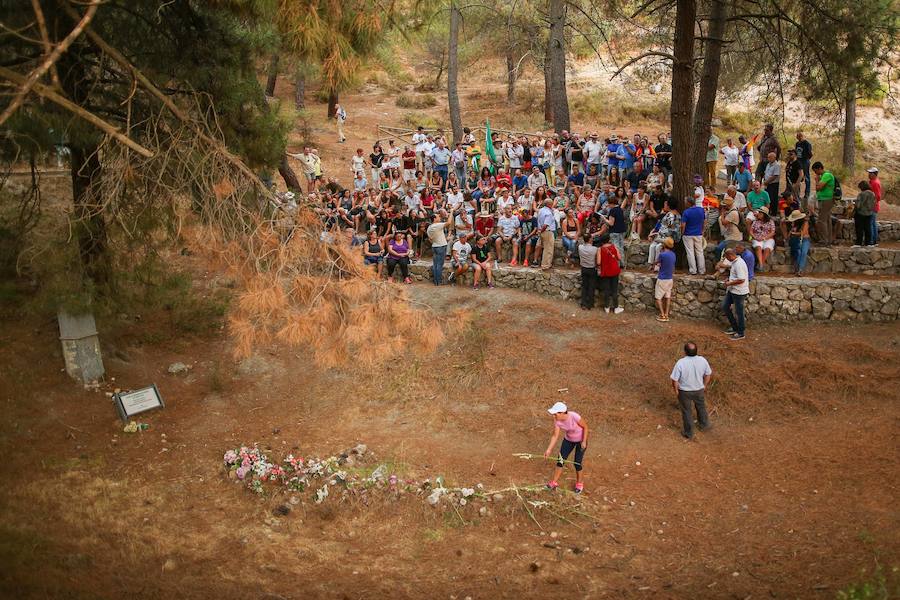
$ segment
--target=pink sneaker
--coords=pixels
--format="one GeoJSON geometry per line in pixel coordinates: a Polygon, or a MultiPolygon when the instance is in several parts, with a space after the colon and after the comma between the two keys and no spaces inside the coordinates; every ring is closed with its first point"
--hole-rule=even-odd
{"type": "Polygon", "coordinates": [[[547,488],[552,491],[557,489],[559,487],[558,482],[554,481],[550,481],[547,485],[547,488]]]}
{"type": "Polygon", "coordinates": [[[583,483],[580,482],[575,484],[575,490],[574,490],[576,494],[579,494],[583,492],[584,487],[583,483]]]}

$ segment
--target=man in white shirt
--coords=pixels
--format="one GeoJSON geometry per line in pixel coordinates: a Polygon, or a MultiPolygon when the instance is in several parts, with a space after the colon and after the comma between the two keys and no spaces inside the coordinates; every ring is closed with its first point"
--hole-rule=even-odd
{"type": "Polygon", "coordinates": [[[419,126],[416,133],[412,134],[412,141],[416,154],[416,168],[419,170],[424,172],[425,167],[424,158],[425,144],[427,140],[427,137],[422,126],[419,126]]]}
{"type": "Polygon", "coordinates": [[[451,190],[447,193],[446,197],[448,205],[451,211],[457,210],[462,204],[464,200],[464,196],[463,192],[458,190],[456,187],[451,185],[451,190]]]}
{"type": "Polygon", "coordinates": [[[427,181],[430,177],[433,164],[432,159],[432,153],[436,146],[432,136],[428,135],[425,142],[422,144],[423,160],[423,172],[425,175],[427,181]]]}
{"type": "Polygon", "coordinates": [[[433,222],[427,228],[426,233],[432,247],[433,258],[432,271],[433,282],[435,286],[440,286],[442,282],[443,267],[447,252],[447,240],[445,230],[449,229],[452,223],[452,216],[442,209],[434,215],[433,222]]]}
{"type": "Polygon", "coordinates": [[[512,251],[510,266],[514,266],[518,264],[518,253],[520,229],[520,222],[519,218],[512,214],[512,205],[507,205],[502,211],[497,224],[497,233],[494,237],[494,242],[496,253],[497,261],[502,262],[503,255],[502,248],[504,244],[510,244],[512,251]]]}
{"type": "Polygon", "coordinates": [[[724,253],[724,257],[721,264],[729,268],[729,274],[726,283],[726,294],[723,302],[722,309],[730,324],[729,328],[725,332],[733,340],[742,340],[745,336],[745,301],[750,292],[748,267],[744,261],[736,252],[735,248],[727,248],[724,253]]]}
{"type": "Polygon", "coordinates": [[[510,172],[514,172],[514,171],[523,167],[524,148],[518,140],[514,140],[511,145],[507,148],[506,153],[509,163],[509,168],[510,172]]]}
{"type": "Polygon", "coordinates": [[[347,118],[347,114],[344,108],[339,104],[335,104],[335,116],[337,127],[337,131],[339,139],[339,143],[344,143],[346,139],[343,129],[344,124],[347,118]]]}
{"type": "Polygon", "coordinates": [[[536,191],[539,187],[546,186],[547,182],[546,177],[540,170],[537,166],[532,168],[532,172],[528,179],[528,186],[532,191],[536,191]]]}
{"type": "Polygon", "coordinates": [[[598,174],[602,173],[602,158],[605,153],[605,147],[599,140],[599,135],[595,132],[590,135],[589,140],[585,143],[584,150],[588,168],[588,172],[590,172],[590,165],[596,165],[598,174]]]}
{"type": "Polygon", "coordinates": [[[452,248],[451,268],[451,272],[448,278],[448,283],[455,283],[456,279],[469,269],[469,256],[471,253],[471,246],[468,241],[470,234],[460,234],[459,238],[454,244],[452,248]]]}
{"type": "Polygon", "coordinates": [[[528,210],[532,210],[533,206],[532,205],[534,201],[534,197],[530,188],[525,188],[522,194],[517,198],[517,203],[521,211],[528,210]]]}
{"type": "Polygon", "coordinates": [[[414,210],[418,211],[421,202],[419,194],[415,192],[411,186],[407,188],[406,193],[404,197],[404,203],[408,212],[410,210],[414,210]]]}
{"type": "Polygon", "coordinates": [[[677,361],[670,376],[673,388],[677,396],[682,415],[683,425],[682,435],[687,439],[691,439],[693,435],[693,409],[696,409],[698,423],[701,431],[706,430],[710,427],[708,414],[705,405],[705,389],[709,384],[712,375],[712,371],[708,362],[704,357],[698,355],[698,350],[696,344],[688,341],[684,346],[685,356],[677,361]]]}

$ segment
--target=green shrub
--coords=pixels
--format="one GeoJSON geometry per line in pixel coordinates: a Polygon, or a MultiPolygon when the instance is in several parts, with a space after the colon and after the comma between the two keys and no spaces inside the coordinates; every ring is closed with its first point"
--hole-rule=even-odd
{"type": "Polygon", "coordinates": [[[398,107],[403,108],[420,109],[429,108],[437,105],[437,100],[434,95],[430,94],[414,95],[416,94],[401,93],[396,98],[395,102],[398,107]]]}

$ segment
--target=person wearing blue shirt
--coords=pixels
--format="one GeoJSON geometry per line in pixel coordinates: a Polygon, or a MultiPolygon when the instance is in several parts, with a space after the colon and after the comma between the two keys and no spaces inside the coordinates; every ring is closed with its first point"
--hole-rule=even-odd
{"type": "Polygon", "coordinates": [[[620,146],[617,135],[613,135],[609,144],[607,144],[608,170],[614,167],[618,169],[620,166],[618,158],[618,151],[620,146]]]}
{"type": "Polygon", "coordinates": [[[745,246],[744,242],[738,242],[735,247],[736,253],[743,259],[747,266],[748,274],[748,280],[753,281],[755,277],[755,256],[751,249],[745,246]]]}
{"type": "Polygon", "coordinates": [[[512,179],[512,183],[514,192],[518,192],[522,190],[526,187],[528,187],[528,177],[523,174],[521,169],[516,169],[515,175],[512,179]]]}
{"type": "Polygon", "coordinates": [[[631,143],[626,140],[619,147],[617,151],[617,156],[619,163],[620,172],[625,176],[633,170],[635,159],[635,154],[637,149],[637,145],[631,143]]]}
{"type": "Polygon", "coordinates": [[[660,312],[656,320],[668,323],[674,285],[674,272],[676,260],[675,254],[672,250],[674,247],[674,240],[668,236],[663,242],[663,249],[657,260],[659,268],[654,294],[656,304],[660,312]]]}
{"type": "MultiPolygon", "coordinates": [[[[682,240],[685,248],[689,271],[690,275],[705,275],[705,260],[703,248],[703,231],[706,218],[706,213],[700,202],[686,209],[682,215],[682,240]]],[[[688,198],[685,202],[692,202],[694,199],[688,198]]]]}
{"type": "Polygon", "coordinates": [[[744,161],[739,162],[736,170],[733,175],[732,180],[739,192],[746,194],[748,193],[753,180],[753,176],[749,169],[747,169],[743,162],[744,161]]]}
{"type": "Polygon", "coordinates": [[[571,175],[568,178],[569,187],[575,186],[582,187],[584,186],[584,173],[580,171],[579,166],[578,168],[579,163],[573,163],[572,167],[573,171],[571,175]]]}

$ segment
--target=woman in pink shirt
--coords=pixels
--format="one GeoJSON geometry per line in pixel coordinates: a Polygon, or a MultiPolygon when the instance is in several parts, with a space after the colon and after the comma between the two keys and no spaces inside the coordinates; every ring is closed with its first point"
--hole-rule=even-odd
{"type": "Polygon", "coordinates": [[[587,444],[589,431],[587,423],[578,413],[570,412],[565,404],[557,401],[547,412],[554,418],[554,431],[547,449],[544,453],[545,457],[549,457],[555,446],[561,431],[565,433],[559,453],[559,459],[552,480],[546,485],[550,490],[554,490],[559,486],[558,481],[563,471],[564,463],[575,450],[574,465],[576,476],[575,493],[581,493],[583,489],[583,457],[587,444]]]}

